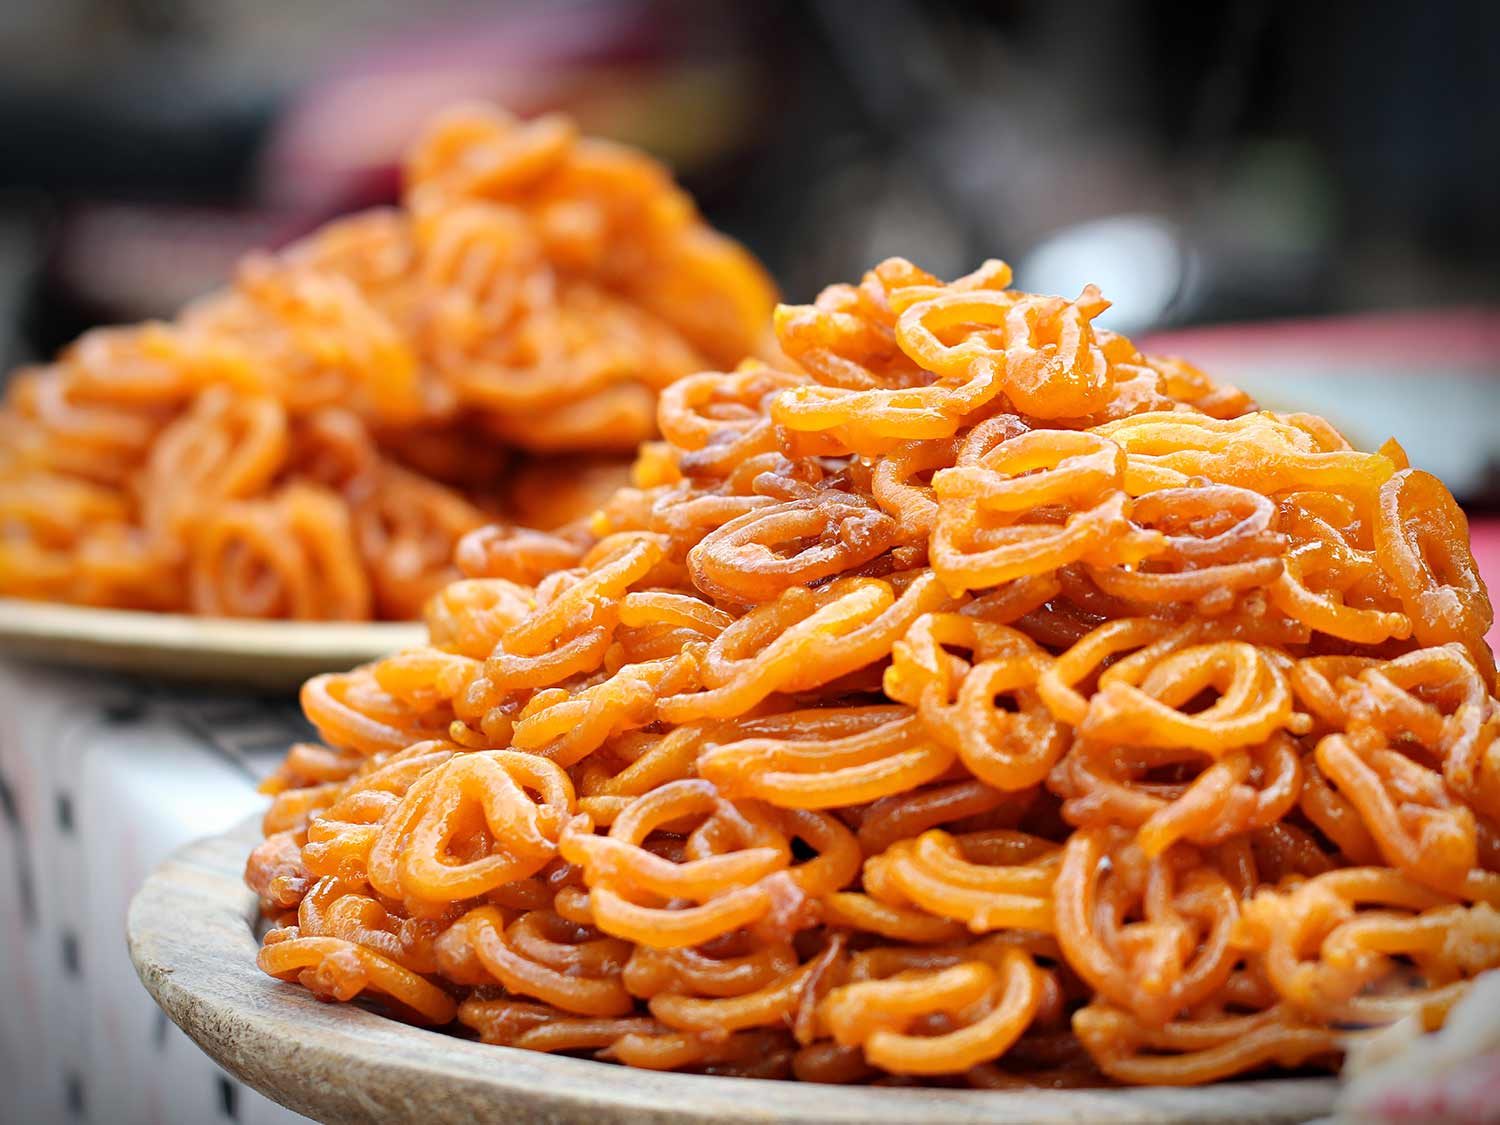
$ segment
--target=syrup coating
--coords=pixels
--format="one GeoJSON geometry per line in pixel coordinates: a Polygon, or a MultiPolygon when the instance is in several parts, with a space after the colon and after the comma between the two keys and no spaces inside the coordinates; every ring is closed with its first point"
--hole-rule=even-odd
{"type": "Polygon", "coordinates": [[[787,366],[689,375],[661,395],[661,442],[642,447],[633,483],[598,508],[582,541],[479,530],[457,552],[465,577],[432,603],[431,646],[307,686],[304,703],[328,746],[295,748],[269,785],[276,798],[246,876],[277,923],[260,957],[266,971],[338,1001],[366,991],[405,1018],[463,1024],[488,1042],[650,1067],[828,1082],[928,1081],[989,1087],[1204,1083],[1274,1068],[1334,1067],[1349,1036],[1418,1009],[1436,1020],[1479,972],[1500,966],[1500,713],[1485,632],[1492,616],[1452,497],[1391,445],[1357,452],[1322,419],[1266,412],[1180,361],[1152,358],[1092,324],[1105,302],[1092,288],[1073,302],[1014,291],[1000,262],[949,285],[894,259],[774,319],[787,366]]]}
{"type": "Polygon", "coordinates": [[[742,248],[707,227],[665,169],[640,152],[582,136],[559,116],[523,123],[493,109],[459,106],[433,121],[408,155],[402,205],[338,219],[284,250],[244,259],[229,286],[192,303],[173,322],[91,330],[48,365],[16,374],[0,407],[0,595],[92,605],[242,617],[353,620],[418,617],[426,600],[459,576],[451,557],[463,535],[495,521],[559,532],[562,545],[513,575],[528,582],[581,556],[586,533],[574,526],[628,477],[628,455],[656,430],[656,396],[675,379],[706,367],[734,363],[757,350],[775,295],[762,270],[742,248]]]}

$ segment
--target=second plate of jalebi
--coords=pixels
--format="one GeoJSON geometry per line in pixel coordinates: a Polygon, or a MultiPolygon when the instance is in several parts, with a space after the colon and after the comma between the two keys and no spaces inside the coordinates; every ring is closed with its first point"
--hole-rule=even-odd
{"type": "Polygon", "coordinates": [[[91,330],[49,363],[15,372],[0,403],[0,641],[15,654],[178,677],[211,677],[285,689],[318,671],[341,670],[421,638],[410,626],[428,598],[461,576],[451,560],[459,538],[498,520],[550,532],[537,564],[559,565],[582,558],[589,535],[577,524],[628,477],[629,455],[654,429],[659,388],[702,366],[740,361],[763,337],[774,289],[752,255],[708,226],[666,169],[640,151],[583,136],[562,116],[521,122],[497,110],[470,105],[440,114],[410,148],[401,205],[342,217],[277,252],[247,255],[228,285],[191,303],[174,320],[91,330]]]}

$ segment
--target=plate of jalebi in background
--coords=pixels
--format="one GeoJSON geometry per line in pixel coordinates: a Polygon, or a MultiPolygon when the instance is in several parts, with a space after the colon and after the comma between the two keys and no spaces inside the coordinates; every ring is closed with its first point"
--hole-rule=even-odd
{"type": "Polygon", "coordinates": [[[636,444],[654,434],[656,394],[677,377],[756,353],[775,295],[752,255],[708,227],[662,165],[631,148],[582,137],[568,119],[552,115],[521,123],[492,108],[455,108],[434,121],[408,152],[402,205],[339,218],[280,252],[250,255],[227,287],[191,303],[174,321],[89,331],[47,365],[15,373],[0,407],[0,598],[9,599],[0,611],[0,637],[49,656],[119,665],[160,644],[149,672],[194,674],[224,644],[221,672],[243,667],[250,650],[271,657],[279,636],[288,648],[288,679],[306,675],[314,652],[339,657],[329,668],[378,655],[406,632],[355,623],[415,620],[427,598],[460,576],[451,559],[462,535],[496,523],[546,531],[542,555],[553,565],[581,556],[589,537],[583,522],[626,479],[636,444]],[[300,631],[194,625],[150,614],[308,622],[300,631]],[[42,603],[83,607],[46,613],[42,603]]]}
{"type": "Polygon", "coordinates": [[[659,397],[659,430],[566,562],[501,528],[465,539],[456,580],[427,603],[428,643],[305,685],[302,706],[321,741],[296,745],[262,788],[273,797],[256,844],[242,832],[187,852],[150,882],[131,913],[136,966],[166,1010],[233,1072],[286,1103],[335,1121],[531,1114],[559,1120],[999,1120],[1299,1120],[1329,1109],[1342,1057],[1402,1020],[1433,1030],[1500,959],[1500,732],[1489,601],[1454,497],[1392,439],[1363,452],[1320,416],[1259,409],[1246,393],[1093,324],[1108,302],[1090,285],[1075,300],[1020,291],[998,260],[948,284],[901,258],[773,316],[780,358],[677,379],[659,397]],[[253,904],[267,925],[251,973],[253,904]]]}

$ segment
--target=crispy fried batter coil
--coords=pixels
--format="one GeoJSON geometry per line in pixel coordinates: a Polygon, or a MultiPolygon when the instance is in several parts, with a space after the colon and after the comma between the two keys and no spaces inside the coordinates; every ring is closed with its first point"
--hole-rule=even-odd
{"type": "Polygon", "coordinates": [[[191,303],[173,322],[90,331],[49,365],[17,375],[0,406],[0,594],[134,609],[297,619],[416,619],[428,598],[459,576],[451,560],[460,537],[497,518],[517,526],[508,548],[491,541],[485,573],[533,583],[586,551],[587,521],[624,475],[627,455],[657,431],[656,395],[676,379],[707,367],[732,365],[759,351],[775,294],[765,273],[742,248],[709,229],[663,167],[641,153],[585,138],[563,117],[522,123],[497,110],[469,105],[438,116],[412,147],[401,206],[338,219],[281,252],[248,256],[227,287],[191,303]]]}
{"type": "MultiPolygon", "coordinates": [[[[1450,497],[1392,444],[1360,453],[1320,418],[1267,413],[1180,360],[1156,359],[1092,323],[1105,303],[1092,289],[1073,302],[1017,292],[1000,262],[949,284],[895,259],[774,317],[779,364],[688,375],[660,396],[661,441],[642,448],[630,482],[584,520],[546,534],[502,526],[468,533],[457,552],[458,578],[427,602],[430,644],[306,686],[303,706],[328,746],[297,746],[266,786],[275,798],[245,877],[279,928],[261,953],[266,970],[336,999],[370,991],[405,1019],[466,1025],[486,1042],[646,1067],[845,1083],[926,1081],[985,1088],[1204,1083],[1292,1068],[1333,1069],[1349,1037],[1413,1014],[1435,1026],[1478,974],[1500,967],[1500,714],[1483,637],[1490,613],[1450,497]]],[[[520,183],[544,195],[578,142],[555,120],[499,132],[473,121],[417,161],[430,199],[462,198],[469,210],[424,232],[442,246],[454,346],[478,355],[486,344],[460,327],[536,298],[508,284],[504,261],[553,254],[621,279],[635,201],[652,198],[649,172],[603,149],[568,174],[535,241],[485,210],[520,183]],[[622,198],[589,221],[606,184],[622,198]]],[[[320,467],[322,487],[373,470],[331,414],[290,442],[320,467]]],[[[69,410],[56,416],[80,445],[100,442],[101,418],[69,410]]],[[[5,509],[65,540],[36,495],[5,509]]],[[[65,512],[113,517],[109,497],[83,489],[65,512]]]]}

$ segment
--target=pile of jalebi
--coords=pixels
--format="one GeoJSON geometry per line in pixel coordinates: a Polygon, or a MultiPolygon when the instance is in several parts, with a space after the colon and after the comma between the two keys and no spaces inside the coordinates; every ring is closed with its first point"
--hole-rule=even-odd
{"type": "Polygon", "coordinates": [[[1394,444],[1359,453],[1320,417],[1268,413],[1179,360],[1154,359],[1092,321],[1107,305],[1092,287],[1074,301],[1017,292],[1000,262],[950,284],[893,259],[806,307],[780,307],[774,324],[789,365],[685,377],[660,398],[661,441],[642,448],[633,483],[599,508],[587,548],[538,533],[475,531],[456,554],[464,574],[429,606],[430,646],[306,684],[302,703],[325,744],[296,746],[267,787],[276,796],[246,874],[274,925],[258,957],[265,972],[334,1000],[369,994],[402,1019],[468,1028],[486,1042],[651,1067],[841,1082],[928,1080],[989,1086],[1207,1082],[1249,1072],[1335,1066],[1348,1036],[1414,1011],[1434,1024],[1480,971],[1500,965],[1500,713],[1485,636],[1492,614],[1453,498],[1394,444]]]}
{"type": "Polygon", "coordinates": [[[655,396],[671,380],[705,366],[734,363],[756,350],[775,296],[762,270],[742,248],[709,229],[664,169],[638,151],[579,137],[569,121],[551,116],[522,125],[495,111],[462,108],[437,119],[409,156],[403,209],[374,210],[335,222],[281,253],[247,259],[230,287],[189,306],[175,322],[90,331],[49,366],[16,373],[0,414],[0,595],[217,615],[346,619],[415,617],[426,598],[457,576],[450,559],[459,536],[498,517],[550,528],[586,515],[627,476],[626,456],[655,431],[655,396]]]}

